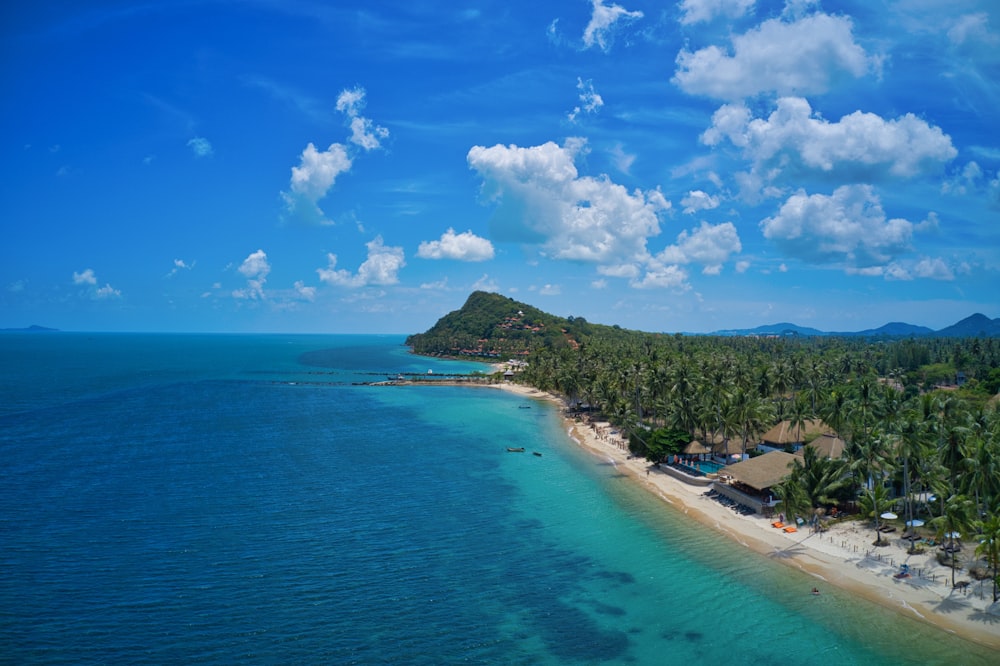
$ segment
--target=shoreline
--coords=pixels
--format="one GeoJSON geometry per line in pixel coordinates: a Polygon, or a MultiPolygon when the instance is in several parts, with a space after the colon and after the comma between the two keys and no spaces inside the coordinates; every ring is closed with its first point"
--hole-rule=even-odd
{"type": "Polygon", "coordinates": [[[673,508],[752,551],[817,578],[816,586],[830,585],[984,647],[1000,650],[1000,603],[992,603],[992,587],[989,581],[983,583],[983,599],[979,598],[980,582],[974,581],[965,592],[951,587],[951,569],[937,564],[934,549],[918,555],[909,555],[896,535],[889,547],[880,548],[870,557],[865,554],[872,550],[873,530],[862,528],[854,521],[833,524],[826,533],[813,533],[807,530],[787,534],[772,527],[769,520],[759,515],[741,516],[705,494],[707,487],[688,484],[652,466],[645,459],[631,458],[622,440],[607,432],[607,423],[585,423],[564,415],[565,404],[558,396],[521,385],[503,383],[484,385],[533,399],[551,402],[559,408],[566,435],[578,445],[594,455],[612,459],[617,467],[673,508]],[[893,578],[904,561],[925,575],[904,579],[893,578]]]}

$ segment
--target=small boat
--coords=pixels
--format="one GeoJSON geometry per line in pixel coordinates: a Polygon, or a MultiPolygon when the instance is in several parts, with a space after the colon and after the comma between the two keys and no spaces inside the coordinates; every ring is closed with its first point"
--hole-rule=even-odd
{"type": "Polygon", "coordinates": [[[519,405],[519,409],[529,409],[532,407],[529,405],[519,405]]]}
{"type": "Polygon", "coordinates": [[[536,451],[532,453],[534,456],[541,457],[542,455],[542,453],[536,451]]]}
{"type": "Polygon", "coordinates": [[[507,447],[507,451],[510,452],[524,452],[526,448],[522,447],[507,447]]]}

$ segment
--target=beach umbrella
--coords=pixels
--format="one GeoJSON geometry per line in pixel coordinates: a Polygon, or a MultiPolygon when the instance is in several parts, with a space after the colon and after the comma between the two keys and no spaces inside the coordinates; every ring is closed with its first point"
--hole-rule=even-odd
{"type": "Polygon", "coordinates": [[[923,520],[917,519],[912,520],[905,523],[909,526],[912,527],[920,527],[924,525],[925,524],[923,520]]]}
{"type": "Polygon", "coordinates": [[[897,514],[896,514],[892,512],[886,512],[879,516],[883,519],[890,520],[894,520],[898,518],[897,514]]]}

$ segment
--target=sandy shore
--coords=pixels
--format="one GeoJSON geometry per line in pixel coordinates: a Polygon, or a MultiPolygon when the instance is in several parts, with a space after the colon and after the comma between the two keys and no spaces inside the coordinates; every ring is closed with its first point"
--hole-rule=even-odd
{"type": "MultiPolygon", "coordinates": [[[[630,458],[624,441],[612,432],[606,423],[587,424],[564,417],[567,434],[575,441],[603,458],[613,458],[617,467],[689,517],[726,535],[746,548],[815,576],[817,589],[832,585],[980,644],[1000,650],[1000,603],[992,604],[992,589],[988,580],[984,584],[980,598],[980,583],[973,580],[966,591],[951,588],[951,570],[936,563],[934,548],[918,555],[908,555],[907,544],[895,533],[890,546],[873,549],[873,530],[852,521],[835,524],[825,533],[813,533],[807,528],[790,535],[776,529],[763,516],[742,516],[705,495],[707,487],[690,485],[659,470],[642,459],[630,458]],[[902,563],[907,563],[912,571],[921,573],[904,579],[894,578],[902,563]]],[[[552,401],[562,408],[563,404],[557,397],[523,386],[504,384],[493,386],[535,399],[552,401]]],[[[967,570],[956,574],[956,580],[969,580],[967,570]]]]}

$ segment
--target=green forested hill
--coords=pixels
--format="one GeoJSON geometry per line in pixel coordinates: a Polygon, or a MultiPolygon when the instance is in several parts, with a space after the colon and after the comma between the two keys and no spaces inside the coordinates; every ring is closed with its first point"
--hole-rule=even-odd
{"type": "Polygon", "coordinates": [[[415,353],[452,356],[475,356],[491,358],[527,355],[530,351],[540,348],[557,349],[563,347],[574,347],[598,330],[613,332],[619,329],[592,324],[581,318],[562,318],[544,312],[532,306],[495,293],[476,291],[471,294],[463,307],[444,316],[426,332],[410,336],[406,341],[415,353]]]}

